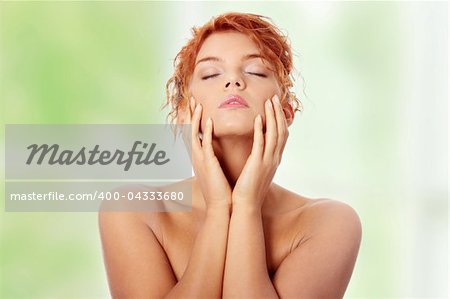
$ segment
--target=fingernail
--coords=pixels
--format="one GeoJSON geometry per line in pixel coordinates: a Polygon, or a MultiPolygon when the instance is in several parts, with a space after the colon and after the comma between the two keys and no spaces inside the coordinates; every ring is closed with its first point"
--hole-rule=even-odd
{"type": "Polygon", "coordinates": [[[272,103],[270,99],[266,101],[266,102],[270,108],[272,105],[272,103]]]}

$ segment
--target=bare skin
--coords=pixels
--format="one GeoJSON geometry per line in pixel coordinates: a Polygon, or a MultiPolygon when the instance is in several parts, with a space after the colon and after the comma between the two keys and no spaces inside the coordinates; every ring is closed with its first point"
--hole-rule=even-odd
{"type": "Polygon", "coordinates": [[[190,83],[191,99],[179,121],[192,124],[192,161],[195,177],[179,183],[192,186],[192,212],[174,213],[100,213],[99,220],[106,267],[112,296],[119,298],[342,298],[350,278],[358,252],[361,236],[361,226],[358,217],[352,208],[336,201],[325,199],[309,199],[289,191],[273,183],[273,177],[280,162],[288,134],[288,127],[293,121],[292,109],[279,101],[280,89],[275,76],[264,59],[251,54],[259,53],[256,45],[244,34],[233,32],[213,33],[206,39],[197,57],[198,62],[190,83]],[[218,105],[228,94],[238,94],[246,99],[249,107],[245,109],[219,109],[218,105]]]}
{"type": "MultiPolygon", "coordinates": [[[[311,208],[332,203],[333,201],[325,199],[319,199],[315,200],[299,196],[283,188],[277,184],[273,184],[271,193],[265,200],[262,210],[262,217],[264,226],[267,256],[267,266],[270,276],[274,274],[283,259],[289,254],[291,250],[307,240],[308,236],[308,217],[303,217],[311,208]]],[[[203,197],[199,191],[195,177],[182,182],[186,184],[192,184],[193,192],[193,205],[192,212],[164,213],[144,213],[136,214],[154,233],[165,250],[178,281],[181,278],[186,268],[194,240],[206,216],[206,209],[203,197]]],[[[170,186],[160,191],[172,190],[170,186]]]]}

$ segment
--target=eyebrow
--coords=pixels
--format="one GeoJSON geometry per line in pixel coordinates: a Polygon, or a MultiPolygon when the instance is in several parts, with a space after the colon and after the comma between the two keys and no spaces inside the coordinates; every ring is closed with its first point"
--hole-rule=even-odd
{"type": "MultiPolygon", "coordinates": [[[[196,67],[199,63],[203,62],[210,61],[219,61],[223,62],[223,59],[213,56],[207,56],[197,61],[195,65],[196,67]]],[[[250,59],[259,58],[264,59],[264,57],[262,55],[258,54],[247,54],[241,58],[241,61],[249,60],[250,59]]]]}

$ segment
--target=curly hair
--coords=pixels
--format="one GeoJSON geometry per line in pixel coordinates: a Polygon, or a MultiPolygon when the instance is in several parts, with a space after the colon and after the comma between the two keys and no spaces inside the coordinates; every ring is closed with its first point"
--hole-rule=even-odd
{"type": "Polygon", "coordinates": [[[272,22],[270,18],[255,14],[230,12],[218,16],[212,19],[203,26],[192,28],[192,37],[176,56],[174,60],[174,66],[175,70],[173,76],[167,81],[166,88],[166,101],[162,107],[163,109],[170,104],[171,110],[167,117],[170,122],[174,122],[178,115],[179,111],[187,105],[189,97],[188,86],[195,67],[195,62],[199,51],[204,41],[212,34],[217,32],[232,31],[236,31],[247,35],[253,40],[260,50],[262,57],[272,62],[277,79],[282,89],[281,102],[287,101],[292,107],[294,111],[302,111],[302,104],[297,98],[294,92],[290,90],[293,86],[293,77],[291,73],[293,69],[293,64],[291,47],[288,39],[272,22]]]}

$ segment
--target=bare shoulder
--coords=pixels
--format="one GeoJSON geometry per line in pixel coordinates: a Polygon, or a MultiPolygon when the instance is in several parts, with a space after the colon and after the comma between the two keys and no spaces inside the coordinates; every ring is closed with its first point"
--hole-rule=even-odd
{"type": "Polygon", "coordinates": [[[192,208],[192,179],[187,179],[178,182],[162,185],[154,186],[143,184],[136,184],[122,187],[118,191],[128,197],[131,195],[135,197],[134,201],[126,202],[124,210],[133,212],[123,217],[133,217],[137,221],[146,225],[156,236],[159,241],[163,243],[162,230],[165,225],[174,221],[178,221],[181,215],[190,214],[185,212],[191,212],[192,208]]]}
{"type": "Polygon", "coordinates": [[[349,205],[343,202],[337,200],[325,198],[309,198],[295,193],[286,189],[277,186],[280,195],[276,201],[272,210],[276,210],[278,215],[291,215],[295,220],[292,224],[297,233],[305,240],[318,235],[331,237],[337,234],[343,241],[344,237],[348,241],[353,243],[359,247],[362,231],[360,218],[355,210],[349,205]]]}
{"type": "MultiPolygon", "coordinates": [[[[172,289],[176,281],[164,250],[156,233],[147,224],[148,219],[152,219],[151,214],[158,214],[144,206],[134,205],[125,199],[123,202],[102,204],[103,208],[99,210],[98,220],[104,260],[112,297],[137,298],[149,297],[154,298],[161,298],[172,289]],[[138,209],[143,207],[143,211],[138,209]]],[[[129,185],[112,190],[120,194],[134,196],[149,190],[147,186],[141,185],[129,185]]]]}
{"type": "Polygon", "coordinates": [[[351,261],[347,265],[353,265],[359,250],[362,236],[362,227],[360,219],[356,211],[349,205],[340,201],[332,199],[321,198],[311,200],[302,213],[300,222],[303,227],[297,229],[303,233],[303,240],[311,246],[317,248],[317,252],[331,250],[336,257],[343,256],[351,261]]]}
{"type": "Polygon", "coordinates": [[[307,216],[311,221],[311,228],[318,231],[328,231],[326,230],[335,231],[340,230],[352,235],[356,238],[360,238],[361,234],[361,221],[356,211],[349,205],[341,201],[330,199],[313,199],[304,212],[306,218],[307,216]]]}
{"type": "Polygon", "coordinates": [[[336,222],[346,223],[348,225],[353,225],[356,227],[361,226],[359,217],[356,211],[349,205],[343,202],[337,200],[326,198],[312,198],[306,197],[286,189],[280,186],[276,186],[277,194],[279,194],[278,199],[275,203],[280,212],[288,212],[294,210],[299,210],[299,217],[307,218],[312,223],[319,225],[325,223],[332,223],[336,224],[336,222]]]}
{"type": "Polygon", "coordinates": [[[292,298],[342,298],[353,271],[361,241],[361,222],[355,210],[347,204],[339,201],[325,198],[313,199],[306,199],[300,196],[292,195],[290,200],[303,202],[299,212],[295,213],[295,228],[297,232],[297,236],[289,253],[277,269],[272,281],[281,297],[292,298]]]}

